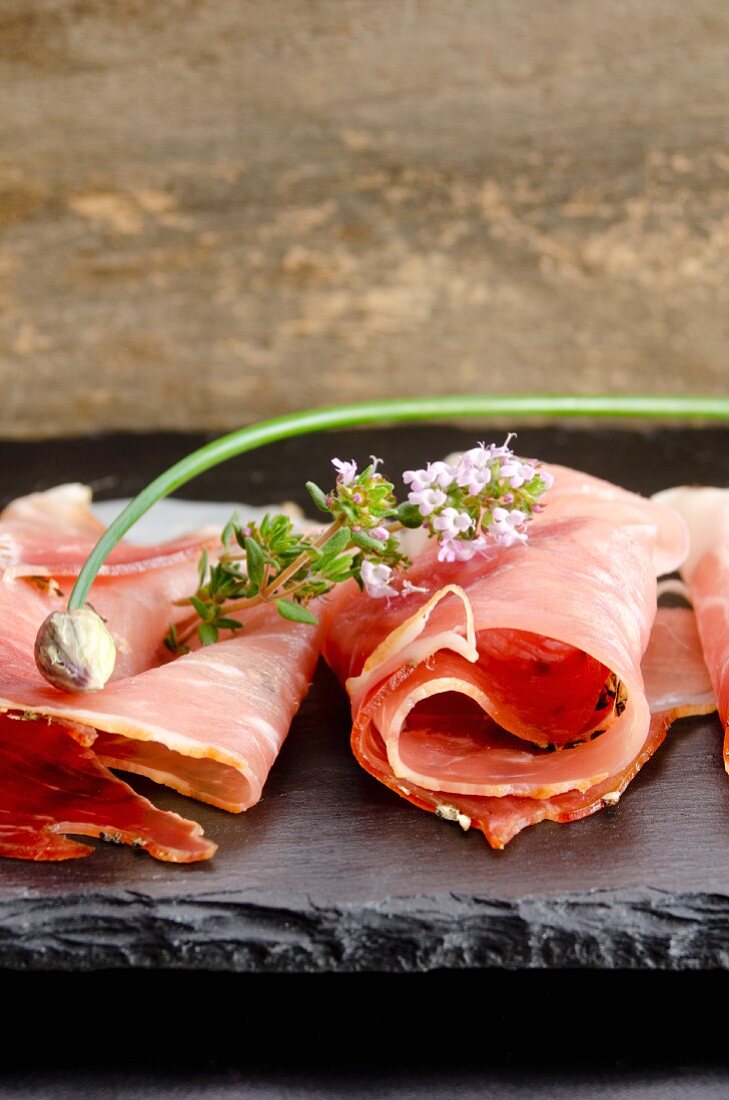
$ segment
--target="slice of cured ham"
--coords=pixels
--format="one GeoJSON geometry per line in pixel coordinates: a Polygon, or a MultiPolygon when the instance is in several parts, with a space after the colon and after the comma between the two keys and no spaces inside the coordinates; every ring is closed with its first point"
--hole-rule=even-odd
{"type": "Polygon", "coordinates": [[[466,563],[438,563],[432,547],[419,555],[408,577],[422,592],[384,604],[350,589],[331,601],[324,655],[350,691],[354,721],[351,742],[358,759],[368,770],[408,800],[467,826],[477,824],[494,847],[501,847],[524,826],[542,819],[573,820],[614,801],[663,738],[672,717],[714,708],[690,615],[662,619],[655,635],[659,651],[691,664],[693,689],[651,714],[651,702],[661,695],[660,661],[650,656],[650,699],[641,666],[656,614],[656,570],[677,564],[686,549],[685,527],[671,510],[598,482],[598,508],[589,489],[596,480],[556,467],[553,515],[546,512],[534,523],[527,546],[496,547],[466,563]]]}
{"type": "MultiPolygon", "coordinates": [[[[92,753],[97,763],[143,774],[186,794],[237,813],[259,800],[263,786],[309,683],[319,650],[320,630],[282,620],[273,608],[260,608],[248,616],[242,634],[172,660],[161,644],[173,612],[172,601],[194,591],[201,540],[187,540],[194,553],[174,547],[122,548],[118,561],[126,568],[111,570],[94,584],[91,601],[115,637],[118,657],[113,679],[102,692],[68,696],[50,687],[36,669],[32,650],[37,629],[51,611],[62,609],[73,576],[83,560],[94,521],[88,514],[88,497],[74,488],[47,493],[50,519],[46,527],[47,555],[44,560],[40,540],[30,543],[30,532],[43,525],[43,493],[15,503],[0,518],[0,542],[13,547],[13,563],[0,578],[0,709],[9,712],[32,712],[93,731],[92,753]],[[62,530],[63,552],[59,552],[51,532],[62,530]]],[[[153,854],[165,858],[163,845],[146,847],[153,854]]]]}
{"type": "Polygon", "coordinates": [[[706,487],[677,487],[656,495],[657,502],[676,510],[686,521],[690,534],[690,552],[681,568],[681,574],[687,586],[695,614],[706,663],[713,683],[719,714],[725,730],[725,767],[729,772],[729,489],[706,487]]]}
{"type": "Polygon", "coordinates": [[[657,576],[671,572],[679,567],[689,553],[689,534],[685,524],[677,521],[675,511],[655,497],[650,500],[607,481],[561,465],[544,464],[544,468],[554,476],[554,484],[547,495],[545,511],[534,517],[534,524],[550,523],[559,517],[580,515],[609,520],[613,524],[627,530],[640,539],[649,548],[657,576]]]}
{"type": "Polygon", "coordinates": [[[160,811],[102,765],[93,750],[94,732],[83,727],[26,715],[9,713],[0,715],[0,856],[34,860],[62,860],[90,855],[93,849],[69,836],[96,837],[145,849],[157,858],[172,862],[192,862],[210,858],[218,846],[203,838],[200,826],[173,813],[160,811]]]}
{"type": "MultiPolygon", "coordinates": [[[[75,577],[104,530],[104,526],[91,511],[91,490],[87,486],[71,483],[16,499],[0,513],[0,568],[12,576],[34,575],[38,576],[75,577]]],[[[144,572],[153,567],[160,568],[198,558],[202,544],[215,544],[217,533],[206,529],[154,546],[140,546],[127,542],[120,543],[112,552],[100,572],[101,577],[144,572]]]]}

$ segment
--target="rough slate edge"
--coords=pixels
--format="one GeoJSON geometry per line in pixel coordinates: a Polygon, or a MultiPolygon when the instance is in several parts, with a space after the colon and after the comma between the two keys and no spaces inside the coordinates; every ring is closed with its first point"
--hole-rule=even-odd
{"type": "MultiPolygon", "coordinates": [[[[414,972],[440,968],[529,968],[550,967],[664,969],[729,968],[729,897],[723,893],[622,892],[611,890],[522,898],[513,902],[445,895],[385,899],[371,906],[317,907],[305,898],[254,897],[239,893],[159,900],[126,891],[0,903],[0,965],[15,969],[62,970],[141,967],[282,972],[389,970],[414,972]]],[[[57,444],[0,444],[8,496],[70,477],[94,477],[94,469],[115,469],[123,437],[57,444]]],[[[725,431],[712,428],[701,432],[653,431],[643,434],[636,452],[651,446],[653,462],[686,468],[691,455],[699,471],[712,467],[713,479],[720,478],[727,456],[725,431]]],[[[242,487],[239,472],[234,494],[256,500],[276,498],[274,487],[291,485],[291,472],[307,440],[294,440],[249,457],[242,487]]],[[[200,442],[200,438],[134,438],[136,475],[105,480],[103,496],[139,489],[145,477],[200,442]]],[[[431,433],[413,428],[395,433],[368,432],[361,442],[387,455],[432,454],[432,435],[438,438],[437,453],[463,444],[464,436],[455,429],[438,429],[431,433]]],[[[582,436],[582,468],[604,472],[608,453],[624,468],[635,455],[636,433],[606,430],[582,436]]],[[[528,430],[523,433],[532,443],[531,452],[553,460],[574,461],[575,434],[567,430],[528,430]]],[[[328,453],[343,453],[361,441],[350,434],[340,433],[318,447],[314,464],[326,471],[328,453]]],[[[639,462],[622,482],[648,492],[651,472],[639,462]]],[[[233,465],[218,470],[215,495],[229,496],[233,465]]],[[[195,482],[196,496],[210,492],[205,483],[195,482]]]]}
{"type": "Polygon", "coordinates": [[[509,969],[554,968],[691,970],[729,967],[729,896],[724,893],[675,894],[649,891],[605,891],[549,897],[526,897],[512,903],[481,897],[446,895],[392,898],[370,906],[321,908],[305,897],[250,899],[243,893],[157,901],[128,892],[38,900],[31,904],[4,904],[1,910],[0,965],[13,969],[89,970],[121,967],[283,972],[420,971],[495,967],[509,969]]]}

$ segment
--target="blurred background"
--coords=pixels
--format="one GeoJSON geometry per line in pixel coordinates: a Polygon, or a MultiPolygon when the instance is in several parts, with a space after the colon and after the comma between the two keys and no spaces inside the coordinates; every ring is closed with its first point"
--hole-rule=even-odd
{"type": "Polygon", "coordinates": [[[40,437],[109,429],[225,429],[288,409],[371,396],[467,391],[726,392],[729,318],[729,5],[723,0],[269,0],[1,0],[0,16],[0,437],[40,437]]]}

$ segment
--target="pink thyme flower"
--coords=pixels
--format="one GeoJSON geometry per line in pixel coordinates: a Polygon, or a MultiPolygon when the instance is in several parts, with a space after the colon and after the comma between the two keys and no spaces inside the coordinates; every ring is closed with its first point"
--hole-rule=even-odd
{"type": "Polygon", "coordinates": [[[368,534],[373,538],[382,541],[388,541],[390,534],[387,528],[383,526],[377,526],[369,531],[368,534]]]}
{"type": "Polygon", "coordinates": [[[451,485],[454,478],[454,469],[448,463],[441,461],[437,461],[428,464],[426,471],[431,487],[438,487],[444,489],[451,485]]]}
{"type": "Polygon", "coordinates": [[[343,485],[348,485],[352,483],[357,473],[357,465],[354,460],[347,462],[334,457],[332,464],[338,472],[337,481],[343,485]]]}
{"type": "Polygon", "coordinates": [[[513,489],[521,488],[527,481],[534,477],[535,471],[534,466],[516,459],[510,459],[500,465],[500,475],[509,480],[510,487],[513,489]]]}
{"type": "Polygon", "coordinates": [[[509,446],[511,439],[516,438],[516,433],[513,432],[508,434],[504,444],[498,447],[492,444],[488,448],[492,458],[504,458],[513,457],[513,452],[509,446]]]}
{"type": "Polygon", "coordinates": [[[392,574],[392,568],[384,564],[375,564],[366,560],[362,562],[361,574],[362,580],[367,594],[374,598],[397,596],[399,592],[389,584],[392,574]]]}
{"type": "Polygon", "coordinates": [[[484,468],[493,458],[492,446],[487,446],[482,442],[477,447],[469,449],[461,454],[458,466],[464,468],[484,468]]]}
{"type": "Polygon", "coordinates": [[[458,560],[458,550],[459,542],[455,539],[448,539],[440,542],[437,557],[439,561],[452,562],[458,560]]]}
{"type": "Polygon", "coordinates": [[[474,520],[465,512],[459,512],[453,507],[444,508],[439,515],[434,516],[432,523],[433,529],[443,533],[440,537],[442,541],[449,539],[456,539],[464,532],[474,526],[474,520]]]}
{"type": "Polygon", "coordinates": [[[471,560],[478,553],[484,551],[488,548],[488,540],[485,536],[481,535],[472,540],[452,539],[445,540],[441,543],[438,555],[438,560],[450,562],[471,560]]]}
{"type": "Polygon", "coordinates": [[[430,478],[427,470],[423,469],[411,470],[404,471],[402,477],[403,481],[406,485],[410,485],[413,492],[421,492],[430,487],[430,478]]]}
{"type": "Polygon", "coordinates": [[[421,515],[425,517],[429,515],[436,509],[442,506],[446,502],[447,498],[446,494],[440,489],[425,489],[421,491],[411,492],[408,495],[408,500],[411,504],[417,505],[421,515]]]}
{"type": "Polygon", "coordinates": [[[462,488],[468,488],[470,494],[478,496],[491,481],[492,477],[491,471],[488,466],[481,466],[471,463],[464,462],[458,465],[456,472],[456,484],[462,488]]]}
{"type": "Polygon", "coordinates": [[[489,533],[500,546],[509,546],[519,542],[527,542],[527,537],[526,531],[521,529],[529,517],[517,508],[510,512],[503,508],[497,507],[493,509],[493,522],[489,529],[489,533]]]}

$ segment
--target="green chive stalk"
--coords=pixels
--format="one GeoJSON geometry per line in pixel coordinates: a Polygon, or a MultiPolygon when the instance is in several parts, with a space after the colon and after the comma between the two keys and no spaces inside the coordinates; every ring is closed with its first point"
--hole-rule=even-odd
{"type": "Polygon", "coordinates": [[[526,418],[557,418],[580,417],[676,420],[729,420],[729,397],[691,396],[584,396],[522,394],[518,395],[455,395],[436,397],[407,397],[317,408],[283,415],[236,430],[205,445],[176,463],[157,477],[129,503],[102,535],[83,566],[68,600],[68,611],[83,609],[98,572],[110,553],[129,530],[153,505],[199,475],[229,459],[275,441],[324,430],[358,426],[490,417],[526,418]]]}

